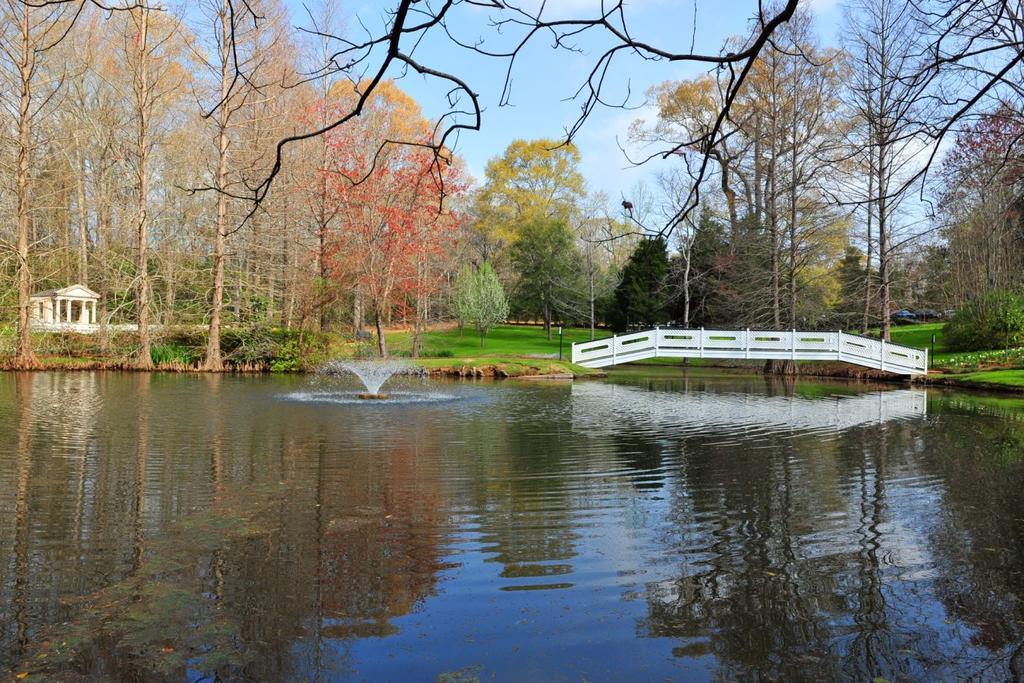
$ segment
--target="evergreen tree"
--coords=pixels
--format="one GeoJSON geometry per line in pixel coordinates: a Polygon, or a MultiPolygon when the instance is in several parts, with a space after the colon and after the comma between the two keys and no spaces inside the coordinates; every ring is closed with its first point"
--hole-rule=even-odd
{"type": "Polygon", "coordinates": [[[667,321],[669,300],[666,283],[669,269],[669,262],[666,242],[661,236],[640,242],[623,269],[622,279],[615,293],[614,299],[609,315],[609,321],[616,330],[625,330],[634,325],[648,327],[667,321]]]}
{"type": "Polygon", "coordinates": [[[519,236],[512,247],[511,254],[512,263],[519,277],[514,296],[514,304],[517,311],[532,316],[540,316],[544,322],[544,327],[550,340],[552,323],[555,315],[564,313],[565,303],[575,295],[574,287],[577,283],[575,265],[577,255],[572,233],[562,220],[537,219],[520,227],[519,236]]]}

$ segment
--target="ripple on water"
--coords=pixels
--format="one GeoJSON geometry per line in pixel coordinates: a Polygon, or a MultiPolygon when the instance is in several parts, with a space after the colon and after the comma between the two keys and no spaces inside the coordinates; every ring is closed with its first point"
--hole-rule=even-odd
{"type": "Polygon", "coordinates": [[[379,406],[450,402],[460,399],[456,394],[429,391],[425,392],[387,392],[387,399],[381,400],[362,399],[359,395],[366,392],[352,391],[300,391],[281,395],[282,400],[294,402],[345,405],[352,405],[379,406]]]}
{"type": "Polygon", "coordinates": [[[893,391],[834,395],[767,394],[732,382],[695,391],[596,384],[400,382],[388,401],[363,401],[349,378],[36,375],[0,377],[0,457],[0,510],[11,522],[0,529],[0,554],[12,560],[0,580],[0,618],[16,626],[0,630],[0,669],[8,669],[66,635],[94,634],[80,659],[97,678],[116,662],[165,663],[173,652],[210,652],[208,662],[245,648],[249,669],[227,672],[271,681],[313,676],[304,663],[338,655],[351,665],[333,677],[372,680],[418,680],[453,667],[448,654],[483,667],[480,677],[585,678],[612,680],[774,678],[779,680],[861,678],[941,680],[991,671],[991,678],[1012,678],[1005,662],[1023,634],[1019,490],[1024,480],[1017,425],[938,404],[931,419],[921,392],[893,391]],[[150,620],[155,646],[128,655],[100,650],[140,615],[150,620]],[[23,657],[18,627],[34,641],[23,657]],[[159,599],[136,601],[140,586],[159,599]]]}

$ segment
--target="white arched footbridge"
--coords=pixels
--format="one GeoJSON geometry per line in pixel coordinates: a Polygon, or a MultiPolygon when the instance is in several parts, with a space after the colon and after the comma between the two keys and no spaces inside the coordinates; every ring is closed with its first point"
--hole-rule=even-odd
{"type": "Polygon", "coordinates": [[[572,362],[590,368],[598,368],[652,358],[703,358],[749,360],[839,361],[901,375],[927,375],[928,355],[925,350],[840,332],[805,332],[794,330],[785,331],[681,329],[657,328],[651,330],[572,344],[572,362]]]}

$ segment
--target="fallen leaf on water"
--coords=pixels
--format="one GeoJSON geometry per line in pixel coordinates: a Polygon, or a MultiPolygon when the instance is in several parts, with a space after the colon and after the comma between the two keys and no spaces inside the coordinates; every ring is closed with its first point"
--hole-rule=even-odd
{"type": "Polygon", "coordinates": [[[171,646],[168,645],[163,647],[162,646],[161,650],[163,653],[167,653],[167,654],[175,652],[175,648],[171,646]]]}
{"type": "Polygon", "coordinates": [[[18,672],[15,676],[16,679],[24,679],[28,677],[29,676],[29,672],[18,672]]]}

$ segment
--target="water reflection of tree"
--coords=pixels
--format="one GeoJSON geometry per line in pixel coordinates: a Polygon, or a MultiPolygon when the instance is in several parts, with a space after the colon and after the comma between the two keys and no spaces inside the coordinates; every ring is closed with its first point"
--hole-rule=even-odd
{"type": "Polygon", "coordinates": [[[588,492],[581,479],[586,473],[600,468],[603,464],[577,457],[574,432],[547,411],[563,399],[569,388],[561,385],[538,385],[520,388],[503,398],[517,403],[514,407],[495,406],[492,411],[477,413],[452,425],[458,443],[446,446],[441,450],[468,484],[457,494],[478,514],[479,542],[490,556],[487,561],[503,564],[501,576],[512,581],[507,588],[563,588],[566,584],[557,578],[571,573],[579,539],[578,521],[574,517],[574,504],[588,492]]]}
{"type": "Polygon", "coordinates": [[[675,577],[647,585],[648,618],[640,625],[645,635],[678,639],[677,656],[713,656],[721,678],[844,679],[947,677],[959,672],[984,678],[1018,679],[1024,667],[1024,581],[1019,568],[1024,566],[1024,504],[1019,494],[1024,477],[1020,424],[997,419],[986,423],[943,414],[940,420],[924,424],[899,421],[853,429],[833,440],[795,435],[776,440],[761,452],[737,453],[734,448],[687,439],[684,449],[701,455],[687,458],[669,480],[670,508],[665,547],[684,558],[675,577]],[[946,622],[927,612],[934,594],[946,611],[946,622]],[[922,504],[937,485],[943,501],[922,504]],[[901,508],[894,510],[890,499],[895,485],[901,508]],[[918,530],[928,530],[926,544],[918,530]]]}
{"type": "MultiPolygon", "coordinates": [[[[673,487],[670,523],[678,528],[696,528],[698,518],[707,531],[676,539],[683,545],[677,549],[685,559],[678,577],[648,585],[647,594],[649,614],[642,628],[649,637],[675,637],[682,642],[674,651],[678,656],[715,655],[721,677],[728,679],[754,674],[784,680],[831,677],[835,672],[826,655],[829,645],[828,613],[838,605],[830,579],[830,559],[805,558],[799,550],[798,535],[813,526],[815,483],[807,468],[793,461],[808,450],[797,438],[777,443],[774,450],[756,454],[738,453],[734,448],[707,443],[692,446],[701,450],[702,457],[688,459],[684,490],[673,487]]],[[[829,452],[819,452],[817,458],[830,457],[829,452]]]]}
{"type": "Polygon", "coordinates": [[[0,507],[11,526],[0,531],[0,583],[0,664],[13,654],[23,651],[32,632],[48,619],[59,618],[60,608],[47,598],[69,585],[51,570],[55,563],[80,564],[81,549],[88,526],[85,516],[86,466],[93,424],[98,405],[95,374],[82,372],[74,381],[55,373],[9,373],[0,378],[0,408],[10,407],[10,411],[0,410],[0,432],[12,436],[0,442],[0,507]],[[40,542],[46,528],[52,524],[66,528],[70,534],[65,544],[55,545],[40,542]],[[40,586],[41,579],[47,580],[48,586],[40,586]],[[62,505],[51,505],[56,498],[62,505]]]}
{"type": "Polygon", "coordinates": [[[824,439],[814,434],[775,434],[759,451],[753,441],[744,441],[744,448],[690,440],[688,447],[702,456],[686,460],[685,477],[672,479],[670,524],[681,529],[706,529],[671,539],[685,560],[678,577],[647,586],[649,617],[643,626],[649,636],[678,638],[682,643],[675,650],[679,656],[714,655],[723,678],[758,676],[784,679],[863,677],[899,672],[901,642],[889,636],[880,551],[882,519],[885,513],[885,443],[894,436],[878,434],[883,425],[854,429],[839,438],[824,439]],[[825,522],[842,517],[855,510],[858,523],[855,535],[825,522]],[[836,483],[857,480],[846,501],[836,483]],[[842,636],[847,619],[858,625],[851,640],[842,636]]]}
{"type": "Polygon", "coordinates": [[[327,637],[340,638],[390,634],[398,630],[391,620],[408,613],[434,591],[437,573],[442,567],[439,550],[441,517],[435,469],[421,468],[416,448],[404,444],[392,446],[385,460],[369,454],[340,468],[331,479],[342,486],[333,486],[326,492],[325,506],[331,513],[323,535],[326,562],[324,576],[324,614],[330,625],[325,630],[327,637]]]}
{"type": "MultiPolygon", "coordinates": [[[[435,590],[441,529],[438,472],[415,448],[434,448],[441,435],[428,423],[383,447],[352,449],[351,425],[299,410],[287,415],[253,410],[248,380],[212,377],[207,391],[195,392],[195,378],[130,375],[105,380],[102,428],[86,440],[95,459],[69,467],[59,458],[43,471],[31,460],[63,437],[58,433],[33,441],[41,411],[23,399],[11,403],[24,408],[14,418],[17,454],[24,466],[15,470],[12,507],[24,512],[12,549],[27,558],[34,528],[47,530],[39,548],[53,559],[45,573],[33,563],[13,563],[21,581],[24,624],[34,641],[23,662],[44,674],[176,679],[201,672],[260,680],[328,677],[346,664],[338,644],[367,634],[393,631],[395,619],[409,612],[435,590]],[[82,563],[52,553],[64,547],[88,550],[82,563]],[[82,596],[53,587],[82,585],[82,596]]],[[[0,666],[20,653],[6,639],[0,666]]],[[[34,402],[54,397],[50,387],[35,390],[34,402]]],[[[17,385],[18,398],[27,397],[33,386],[17,385]]],[[[10,595],[6,574],[1,576],[4,595],[10,595]]],[[[16,613],[0,603],[5,617],[16,613]]]]}
{"type": "Polygon", "coordinates": [[[941,437],[945,440],[943,449],[926,461],[927,470],[945,480],[941,515],[927,538],[936,563],[935,589],[950,619],[966,624],[970,649],[955,653],[970,674],[980,679],[1024,680],[1024,496],[1024,424],[1017,416],[991,415],[989,409],[961,404],[936,408],[941,418],[941,437]]]}
{"type": "Polygon", "coordinates": [[[882,568],[883,537],[882,526],[886,520],[886,504],[887,457],[894,430],[884,424],[862,435],[867,446],[861,455],[860,464],[856,462],[857,454],[851,454],[850,461],[855,470],[857,500],[852,501],[858,524],[856,530],[855,591],[851,596],[853,621],[857,626],[854,636],[844,655],[843,668],[845,674],[853,677],[866,676],[890,679],[907,673],[906,658],[900,654],[901,644],[889,621],[889,606],[885,592],[886,588],[882,568]]]}

